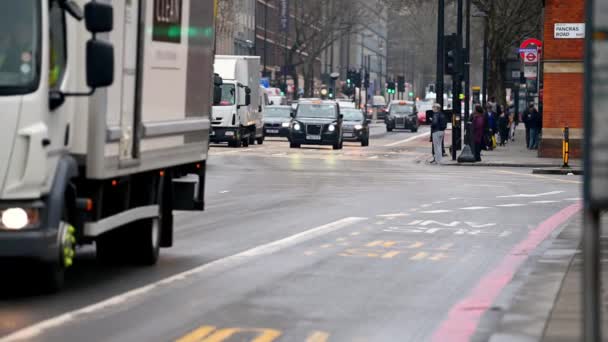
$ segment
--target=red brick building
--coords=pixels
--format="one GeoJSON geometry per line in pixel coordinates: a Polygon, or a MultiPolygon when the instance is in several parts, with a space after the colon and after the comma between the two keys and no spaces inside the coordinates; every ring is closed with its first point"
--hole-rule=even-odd
{"type": "Polygon", "coordinates": [[[545,0],[544,36],[543,41],[543,75],[544,90],[543,109],[543,135],[539,153],[541,157],[561,157],[562,148],[563,127],[570,127],[571,149],[571,156],[576,158],[580,157],[583,132],[583,76],[584,40],[580,33],[581,24],[585,22],[584,7],[585,0],[545,0]],[[556,34],[556,23],[558,27],[556,34]]]}

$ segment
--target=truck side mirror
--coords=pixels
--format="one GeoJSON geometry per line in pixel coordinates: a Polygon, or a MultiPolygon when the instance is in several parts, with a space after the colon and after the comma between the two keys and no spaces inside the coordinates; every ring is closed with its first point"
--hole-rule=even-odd
{"type": "Polygon", "coordinates": [[[214,73],[213,82],[214,86],[213,93],[213,105],[219,105],[221,101],[222,96],[222,92],[221,85],[223,84],[223,80],[218,73],[214,73]]]}
{"type": "Polygon", "coordinates": [[[251,94],[249,93],[248,92],[245,96],[245,106],[249,106],[251,103],[251,94]]]}
{"type": "Polygon", "coordinates": [[[220,86],[215,85],[213,89],[213,105],[219,105],[221,101],[222,97],[222,90],[220,86]]]}
{"type": "Polygon", "coordinates": [[[93,39],[87,42],[86,51],[86,71],[87,85],[93,89],[112,85],[114,80],[114,50],[112,44],[102,41],[93,39]]]}
{"type": "Polygon", "coordinates": [[[109,32],[113,30],[113,9],[111,5],[103,3],[97,2],[89,2],[84,6],[85,14],[85,22],[87,30],[93,34],[109,32]]]}
{"type": "Polygon", "coordinates": [[[290,117],[292,118],[296,118],[296,113],[293,111],[290,112],[290,117]]]}

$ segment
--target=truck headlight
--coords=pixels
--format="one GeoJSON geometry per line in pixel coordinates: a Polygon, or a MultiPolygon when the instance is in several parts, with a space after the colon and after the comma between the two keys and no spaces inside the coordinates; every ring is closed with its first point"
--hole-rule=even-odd
{"type": "Polygon", "coordinates": [[[10,208],[8,209],[0,210],[0,228],[11,230],[20,230],[26,228],[32,227],[38,225],[40,219],[39,214],[39,210],[35,208],[30,208],[26,209],[22,208],[10,208]]]}
{"type": "Polygon", "coordinates": [[[328,129],[329,132],[334,132],[336,128],[335,129],[335,124],[334,126],[333,124],[329,126],[328,129]]]}
{"type": "Polygon", "coordinates": [[[302,126],[298,123],[296,123],[293,125],[293,129],[297,131],[300,131],[301,127],[302,126]]]}
{"type": "Polygon", "coordinates": [[[289,127],[289,123],[288,122],[284,122],[283,124],[282,122],[282,127],[284,128],[288,128],[289,127]]]}
{"type": "Polygon", "coordinates": [[[362,125],[358,124],[354,126],[354,129],[356,130],[360,130],[364,127],[362,125]]]}

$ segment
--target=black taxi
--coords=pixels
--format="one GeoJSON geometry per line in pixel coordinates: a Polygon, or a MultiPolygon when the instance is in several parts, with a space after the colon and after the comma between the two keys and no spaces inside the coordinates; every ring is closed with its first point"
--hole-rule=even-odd
{"type": "Polygon", "coordinates": [[[311,100],[309,101],[300,101],[295,112],[292,116],[289,132],[289,140],[291,148],[298,148],[302,145],[330,145],[336,150],[342,149],[343,145],[342,128],[342,121],[343,117],[340,112],[339,105],[333,101],[311,100]]]}

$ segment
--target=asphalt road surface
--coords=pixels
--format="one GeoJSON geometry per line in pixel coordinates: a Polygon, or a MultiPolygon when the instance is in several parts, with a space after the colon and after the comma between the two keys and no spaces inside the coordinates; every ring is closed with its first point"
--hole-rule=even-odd
{"type": "Polygon", "coordinates": [[[63,292],[48,296],[36,295],[26,280],[6,273],[2,278],[0,308],[0,341],[144,341],[217,342],[247,341],[258,342],[287,341],[465,341],[491,326],[492,320],[484,319],[499,296],[504,297],[513,273],[578,209],[580,180],[576,177],[532,175],[528,169],[467,168],[430,165],[424,162],[430,158],[427,127],[417,133],[393,132],[372,140],[369,149],[347,143],[342,151],[314,147],[292,150],[280,138],[246,149],[212,148],[207,185],[207,211],[203,213],[176,213],[176,246],[163,252],[159,264],[155,268],[109,267],[96,263],[93,248],[80,250],[63,292]]]}

